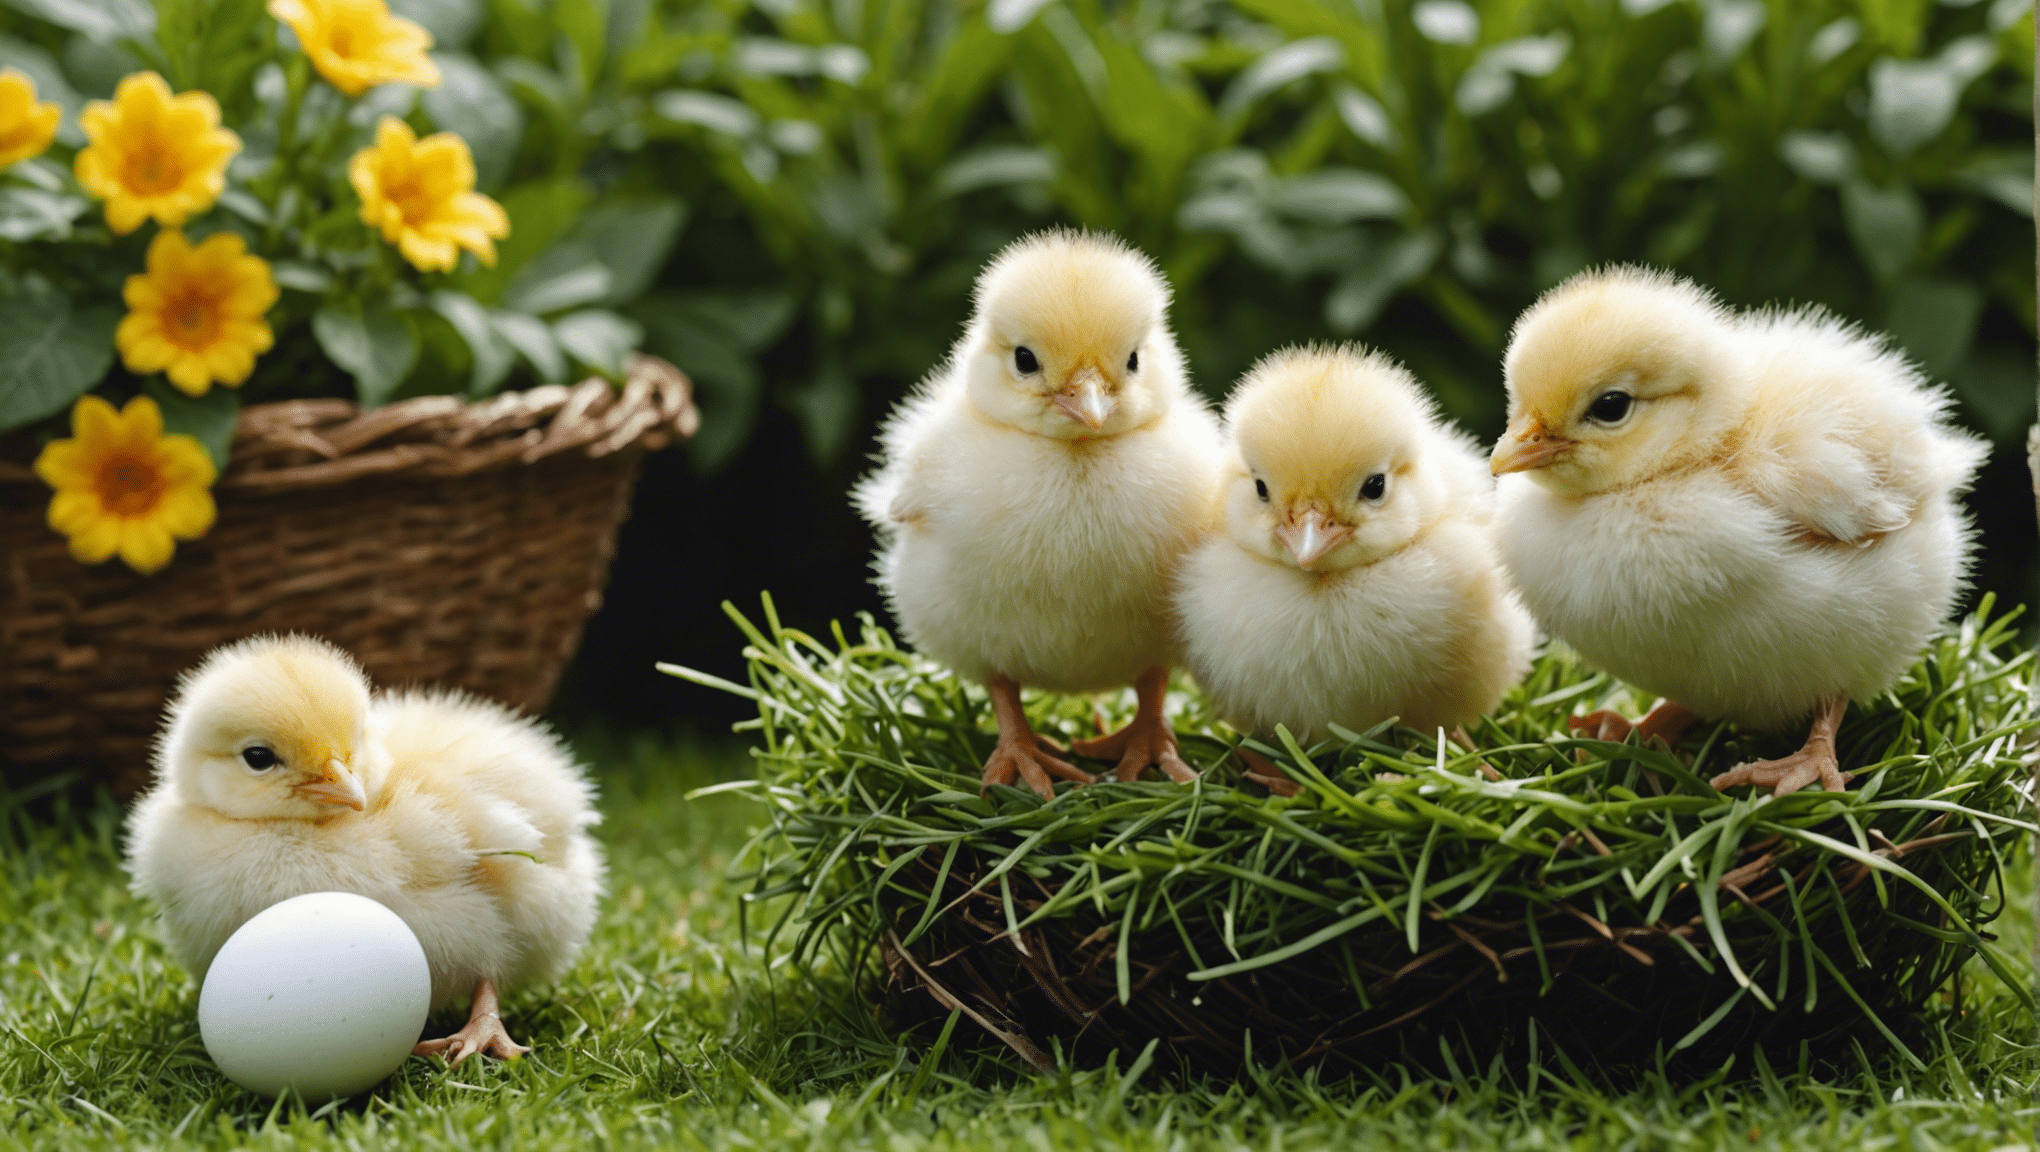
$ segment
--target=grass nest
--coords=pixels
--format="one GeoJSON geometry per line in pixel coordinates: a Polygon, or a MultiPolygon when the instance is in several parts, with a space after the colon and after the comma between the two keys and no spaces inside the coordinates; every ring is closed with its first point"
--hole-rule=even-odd
{"type": "MultiPolygon", "coordinates": [[[[985,693],[900,647],[868,618],[823,640],[781,626],[767,598],[761,626],[730,611],[747,636],[748,686],[669,666],[667,671],[755,700],[761,777],[750,783],[772,815],[747,854],[755,900],[784,899],[769,931],[789,934],[796,963],[841,966],[886,998],[898,1022],[965,1017],[1038,1067],[1152,1044],[1182,1063],[1225,1074],[1251,1062],[1450,1062],[1543,1043],[1601,1064],[1709,1063],[1756,1043],[1827,1044],[1877,1033],[1913,1063],[1913,1024],[1973,955],[2031,1007],[2025,982],[1983,929],[2005,906],[2001,875],[2033,831],[2031,651],[2011,651],[2010,615],[1981,612],[1933,643],[1889,694],[1851,707],[1838,742],[1851,789],[1774,797],[1716,793],[1707,777],[1742,760],[1790,752],[1797,741],[1702,727],[1674,750],[1572,737],[1565,719],[1581,709],[1648,705],[1556,644],[1473,734],[1476,751],[1389,724],[1302,747],[1286,731],[1255,747],[1305,786],[1289,800],[1242,781],[1232,733],[1191,687],[1170,693],[1171,718],[1201,781],[1062,786],[1048,803],[1020,787],[978,788],[994,730],[985,693]]],[[[1130,714],[1130,695],[1105,702],[1040,695],[1028,704],[1038,730],[1068,739],[1130,714]]]]}

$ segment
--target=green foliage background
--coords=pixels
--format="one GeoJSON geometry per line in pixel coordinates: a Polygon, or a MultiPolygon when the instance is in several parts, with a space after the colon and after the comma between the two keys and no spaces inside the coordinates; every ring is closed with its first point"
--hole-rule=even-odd
{"type": "Polygon", "coordinates": [[[2015,439],[2033,409],[2031,0],[993,0],[989,4],[859,0],[656,0],[623,68],[643,163],[695,210],[659,292],[639,305],[650,345],[693,371],[708,397],[696,465],[712,472],[734,456],[767,403],[794,413],[818,462],[837,461],[892,395],[937,361],[964,315],[971,275],[996,247],[1026,230],[1059,221],[1118,231],[1157,257],[1177,288],[1176,322],[1201,388],[1217,396],[1256,357],[1287,341],[1359,336],[1407,360],[1461,420],[1484,432],[1499,426],[1499,355],[1514,315],[1563,276],[1600,261],[1652,261],[1690,274],[1739,304],[1813,300],[1895,336],[1961,399],[1965,419],[2003,444],[2015,439]]]}

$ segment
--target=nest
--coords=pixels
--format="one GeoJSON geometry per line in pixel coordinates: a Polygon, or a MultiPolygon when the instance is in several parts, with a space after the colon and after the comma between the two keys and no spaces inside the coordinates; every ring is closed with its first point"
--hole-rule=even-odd
{"type": "Polygon", "coordinates": [[[317,634],[352,652],[378,682],[454,684],[533,711],[548,699],[600,597],[643,452],[692,433],[697,422],[686,377],[664,362],[639,356],[622,390],[598,379],[469,401],[455,396],[424,396],[365,412],[342,400],[299,400],[249,406],[241,411],[231,461],[214,488],[219,518],[205,538],[181,544],[169,568],[145,578],[117,563],[81,567],[43,520],[49,491],[27,466],[35,447],[21,439],[0,445],[0,765],[33,777],[74,769],[125,794],[147,780],[147,756],[167,690],[210,647],[262,631],[317,634]]]}
{"type": "MultiPolygon", "coordinates": [[[[940,1013],[964,1017],[1041,1069],[1058,1048],[1082,1061],[1153,1044],[1181,1064],[1226,1074],[1252,1063],[1451,1062],[1544,1044],[1601,1064],[1708,1063],[1759,1042],[1822,1045],[1878,1036],[1911,1059],[1906,1033],[1973,955],[2023,998],[2030,995],[1983,929],[2005,902],[1998,876],[2034,828],[2026,735],[2040,723],[2029,693],[2032,653],[2008,654],[2006,621],[1983,612],[1933,645],[1890,694],[1850,710],[1838,743],[1852,789],[1771,797],[1715,793],[1706,777],[1739,761],[1789,752],[1797,741],[1746,737],[1723,725],[1695,732],[1676,751],[1571,737],[1564,719],[1585,707],[1644,705],[1555,645],[1474,735],[1477,751],[1387,726],[1302,747],[1287,735],[1256,747],[1306,786],[1291,800],[1243,782],[1232,751],[1240,742],[1188,687],[1171,694],[1172,721],[1202,780],[1062,787],[1048,804],[1022,788],[977,789],[993,730],[984,694],[898,647],[870,621],[826,644],[777,624],[768,601],[763,629],[737,617],[751,639],[749,687],[668,668],[758,702],[762,795],[773,815],[757,846],[756,897],[791,897],[775,932],[790,932],[797,961],[853,972],[903,1027],[940,1013]]],[[[1106,721],[1082,701],[1044,697],[1029,702],[1039,730],[1068,738],[1106,721]]]]}

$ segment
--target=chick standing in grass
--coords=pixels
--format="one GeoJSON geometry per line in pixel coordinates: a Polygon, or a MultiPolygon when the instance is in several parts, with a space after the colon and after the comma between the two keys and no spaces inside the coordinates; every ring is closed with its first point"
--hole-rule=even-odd
{"type": "Polygon", "coordinates": [[[169,944],[192,973],[202,976],[227,938],[253,915],[286,898],[321,891],[348,891],[379,901],[398,914],[416,934],[430,963],[434,1008],[471,993],[471,1019],[456,1035],[418,1044],[417,1054],[443,1053],[456,1064],[479,1050],[506,1058],[529,1050],[511,1040],[498,1015],[499,989],[555,978],[568,967],[591,933],[605,866],[587,829],[597,821],[590,786],[565,750],[545,730],[492,704],[455,692],[372,693],[364,675],[345,654],[315,639],[259,637],[217,650],[184,678],[158,742],[155,784],[130,817],[130,869],[135,889],[161,904],[169,944]]]}
{"type": "MultiPolygon", "coordinates": [[[[1666,698],[1643,722],[1641,735],[1679,730],[1696,714],[1771,730],[1813,717],[1804,749],[1781,760],[1744,764],[1713,778],[1716,789],[1751,783],[1783,795],[1817,781],[1831,791],[1845,787],[1833,740],[1847,703],[1887,689],[1948,617],[1965,573],[1971,535],[1956,500],[1985,454],[1985,446],[1946,425],[1947,400],[1884,343],[1814,309],[1735,314],[1692,283],[1646,270],[1619,268],[1580,275],[1546,295],[1516,325],[1505,363],[1510,422],[1490,461],[1502,481],[1499,520],[1505,561],[1539,623],[1607,671],[1666,698]]],[[[1574,723],[1622,740],[1627,721],[1598,713],[1574,723]]]]}
{"type": "MultiPolygon", "coordinates": [[[[1232,446],[1225,458],[1222,527],[1185,560],[1175,593],[1188,665],[1221,714],[1243,731],[1267,733],[1280,723],[1302,738],[1323,734],[1329,723],[1361,731],[1391,717],[1420,730],[1459,727],[1490,709],[1527,668],[1534,629],[1502,577],[1490,534],[1492,485],[1473,442],[1444,425],[1414,379],[1384,356],[1345,348],[1305,348],[1276,352],[1257,365],[1237,387],[1224,412],[1232,446]]],[[[1270,764],[1258,760],[1253,778],[1288,793],[1270,764]]]]}
{"type": "Polygon", "coordinates": [[[1208,514],[1218,439],[1214,420],[1191,390],[1166,319],[1169,292],[1150,261],[1111,237],[1055,230],[1025,238],[1002,251],[977,282],[976,312],[949,358],[896,413],[882,435],[882,468],[859,487],[855,500],[885,540],[878,578],[906,635],[921,650],[989,688],[998,727],[997,745],[983,768],[985,786],[1023,779],[1044,799],[1052,795],[1052,778],[1091,781],[1031,730],[1020,705],[1021,684],[1074,693],[1136,685],[1137,717],[1120,732],[1072,746],[1079,754],[1117,761],[1118,778],[1130,780],[1152,764],[1177,781],[1191,779],[1162,710],[1168,668],[1175,660],[1167,590],[1170,574],[1208,514]]]}

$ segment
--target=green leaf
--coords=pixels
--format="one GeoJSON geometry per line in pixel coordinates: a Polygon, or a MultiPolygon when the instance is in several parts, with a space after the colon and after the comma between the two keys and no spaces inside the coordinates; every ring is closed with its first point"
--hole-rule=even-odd
{"type": "Polygon", "coordinates": [[[1887,328],[1931,376],[1945,379],[1968,354],[1984,304],[1983,292],[1974,285],[1959,281],[1910,276],[1892,284],[1887,309],[1887,328]]]}
{"type": "Polygon", "coordinates": [[[543,383],[560,384],[566,381],[568,367],[565,355],[559,347],[551,327],[539,318],[515,312],[497,311],[490,315],[491,325],[532,367],[543,383]]]}
{"type": "Polygon", "coordinates": [[[1397,290],[1427,274],[1444,249],[1444,238],[1437,228],[1433,227],[1395,237],[1368,259],[1356,262],[1354,269],[1339,280],[1325,302],[1326,325],[1341,336],[1354,334],[1370,326],[1397,290]]]}
{"type": "Polygon", "coordinates": [[[90,203],[81,197],[32,187],[0,187],[0,238],[18,243],[36,240],[63,240],[70,237],[73,223],[90,209],[90,203]]]}
{"type": "Polygon", "coordinates": [[[156,23],[155,40],[168,66],[168,80],[175,90],[203,89],[220,101],[232,122],[232,113],[246,103],[254,70],[272,54],[269,37],[249,34],[251,29],[270,27],[263,0],[155,0],[156,23]]]}
{"type": "Polygon", "coordinates": [[[1399,217],[1410,208],[1408,200],[1394,182],[1376,173],[1354,168],[1329,167],[1283,180],[1266,198],[1267,206],[1281,215],[1322,224],[1340,224],[1362,219],[1399,217]]]}
{"type": "Polygon", "coordinates": [[[313,294],[323,294],[333,286],[334,278],[330,270],[322,266],[301,261],[277,260],[271,264],[272,279],[282,288],[313,294]]]}
{"type": "Polygon", "coordinates": [[[1786,164],[1805,180],[1815,184],[1836,185],[1856,174],[1857,156],[1854,143],[1840,132],[1790,131],[1780,139],[1779,154],[1786,164]]]}
{"type": "Polygon", "coordinates": [[[485,14],[482,0],[388,0],[392,13],[418,24],[432,34],[434,48],[443,52],[455,52],[464,49],[482,25],[485,14]]]}
{"type": "Polygon", "coordinates": [[[125,39],[145,39],[153,33],[156,21],[154,10],[147,0],[0,0],[13,10],[82,34],[95,42],[110,43],[125,39]]]}
{"type": "Polygon", "coordinates": [[[1226,90],[1220,104],[1220,114],[1228,119],[1242,115],[1261,98],[1299,79],[1344,68],[1346,60],[1345,48],[1336,40],[1326,35],[1292,41],[1267,52],[1239,73],[1226,90]]]}
{"type": "Polygon", "coordinates": [[[953,197],[988,187],[1047,183],[1055,178],[1057,168],[1054,154],[1044,149],[1020,145],[989,144],[972,149],[954,158],[937,173],[935,183],[938,196],[953,197]]]}
{"type": "Polygon", "coordinates": [[[613,379],[623,377],[625,359],[642,344],[645,332],[640,324],[614,312],[602,309],[587,309],[567,315],[553,322],[553,333],[560,347],[579,363],[613,379]]]}
{"type": "Polygon", "coordinates": [[[117,308],[102,305],[74,308],[69,298],[52,293],[0,299],[0,361],[9,367],[0,377],[0,431],[63,411],[104,378],[114,359],[113,333],[121,315],[117,308]]]}
{"type": "Polygon", "coordinates": [[[1870,68],[1870,128],[1872,136],[1893,154],[1904,157],[1945,130],[1953,117],[1960,96],[1953,77],[1934,61],[1881,59],[1870,68]]]}
{"type": "Polygon", "coordinates": [[[570,231],[568,240],[590,252],[608,272],[608,288],[602,302],[616,308],[642,295],[660,272],[676,241],[687,212],[677,197],[658,196],[610,199],[588,210],[570,231]]]}
{"type": "Polygon", "coordinates": [[[355,378],[358,402],[365,408],[376,408],[387,402],[417,362],[420,346],[415,324],[407,314],[380,304],[366,308],[358,303],[329,304],[313,315],[312,332],[329,358],[355,378]]]}
{"type": "Polygon", "coordinates": [[[1007,35],[1018,31],[1028,25],[1051,0],[991,0],[986,15],[991,30],[1001,35],[1007,35]]]}
{"type": "Polygon", "coordinates": [[[654,101],[654,107],[658,115],[674,122],[698,126],[731,137],[748,138],[756,134],[762,125],[760,116],[743,102],[716,93],[686,89],[673,89],[658,94],[654,101]]]}
{"type": "Polygon", "coordinates": [[[839,362],[827,359],[810,380],[789,390],[785,402],[796,419],[813,461],[823,469],[831,466],[842,456],[861,410],[861,396],[853,381],[839,362]]]}
{"type": "Polygon", "coordinates": [[[1882,189],[1860,178],[1851,178],[1842,185],[1842,201],[1845,224],[1860,256],[1880,281],[1888,281],[1909,264],[1917,252],[1924,229],[1924,210],[1918,196],[1910,186],[1902,183],[1882,189]]]}
{"type": "Polygon", "coordinates": [[[580,179],[570,177],[522,183],[510,189],[499,200],[512,221],[511,234],[497,245],[497,262],[494,268],[478,267],[452,276],[453,284],[486,305],[500,302],[506,287],[522,267],[552,246],[555,240],[570,228],[592,196],[580,179]]]}
{"type": "Polygon", "coordinates": [[[467,142],[473,155],[478,190],[493,191],[509,173],[525,130],[521,108],[498,77],[467,54],[435,53],[432,57],[442,73],[442,84],[423,93],[420,102],[436,129],[454,132],[467,142]]]}
{"type": "Polygon", "coordinates": [[[515,365],[516,351],[492,323],[487,309],[465,293],[444,290],[431,294],[429,306],[451,325],[467,345],[473,360],[468,394],[474,398],[490,395],[498,388],[515,365]]]}
{"type": "Polygon", "coordinates": [[[239,396],[234,390],[215,386],[202,396],[190,397],[157,377],[145,382],[143,389],[161,407],[165,432],[192,436],[204,446],[218,469],[223,472],[228,465],[241,407],[239,396]]]}
{"type": "Polygon", "coordinates": [[[1954,181],[1961,186],[1995,200],[2016,212],[2030,218],[2034,211],[2035,160],[2033,151],[2025,148],[1979,150],[1953,174],[1954,181]]]}
{"type": "Polygon", "coordinates": [[[579,64],[579,89],[584,92],[593,87],[596,78],[601,74],[607,58],[608,36],[607,4],[597,0],[553,0],[552,9],[554,27],[564,42],[571,44],[579,64]]]}
{"type": "Polygon", "coordinates": [[[605,300],[610,293],[611,275],[590,250],[577,244],[567,243],[553,247],[527,266],[503,293],[503,306],[516,311],[538,316],[605,300]]]}

